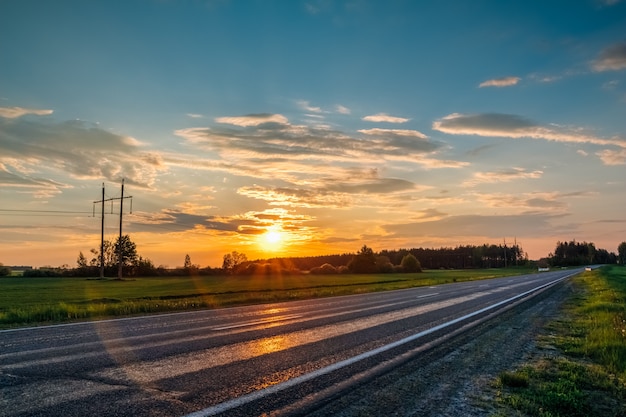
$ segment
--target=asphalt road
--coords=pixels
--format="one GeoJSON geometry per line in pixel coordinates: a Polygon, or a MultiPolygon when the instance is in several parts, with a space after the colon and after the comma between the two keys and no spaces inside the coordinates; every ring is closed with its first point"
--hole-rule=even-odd
{"type": "Polygon", "coordinates": [[[265,305],[0,331],[0,416],[161,416],[258,415],[275,410],[292,412],[350,384],[369,371],[405,354],[479,316],[491,312],[493,306],[576,272],[570,270],[397,291],[265,305]]]}

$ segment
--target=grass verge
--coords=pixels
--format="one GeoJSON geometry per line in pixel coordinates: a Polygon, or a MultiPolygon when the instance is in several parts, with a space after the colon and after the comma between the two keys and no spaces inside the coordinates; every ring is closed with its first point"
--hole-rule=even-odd
{"type": "Polygon", "coordinates": [[[566,301],[561,318],[550,323],[546,329],[546,334],[538,340],[538,344],[552,354],[538,358],[513,371],[502,372],[497,380],[499,410],[495,415],[506,415],[552,417],[604,416],[609,417],[626,416],[626,267],[608,266],[576,276],[573,280],[575,295],[566,301]]]}
{"type": "Polygon", "coordinates": [[[201,277],[153,277],[128,280],[106,279],[56,278],[32,278],[10,277],[0,279],[0,328],[83,320],[87,320],[130,315],[259,304],[400,289],[457,282],[487,279],[503,276],[518,275],[531,272],[524,269],[487,269],[483,270],[434,270],[416,274],[328,275],[248,276],[201,277]]]}

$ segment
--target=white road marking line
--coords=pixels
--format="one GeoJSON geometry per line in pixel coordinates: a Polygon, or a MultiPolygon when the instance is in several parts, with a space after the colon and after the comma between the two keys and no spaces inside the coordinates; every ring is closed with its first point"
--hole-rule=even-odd
{"type": "Polygon", "coordinates": [[[360,361],[416,340],[427,335],[483,313],[496,308],[500,306],[524,297],[540,289],[547,287],[576,274],[571,274],[539,286],[510,298],[499,302],[450,321],[420,332],[397,341],[328,366],[309,373],[298,376],[281,383],[264,388],[219,404],[188,414],[183,417],[208,417],[222,413],[244,405],[267,396],[290,388],[348,366],[360,361]]]}

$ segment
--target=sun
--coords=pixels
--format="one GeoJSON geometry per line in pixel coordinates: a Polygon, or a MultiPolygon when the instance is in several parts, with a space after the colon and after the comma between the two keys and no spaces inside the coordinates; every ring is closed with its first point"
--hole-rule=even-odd
{"type": "Polygon", "coordinates": [[[267,229],[263,234],[259,236],[258,244],[263,250],[275,252],[281,250],[284,246],[286,242],[286,237],[284,232],[279,228],[272,227],[267,229]]]}
{"type": "Polygon", "coordinates": [[[264,234],[265,240],[268,244],[274,245],[280,243],[282,240],[282,236],[281,232],[274,230],[269,230],[264,234]]]}

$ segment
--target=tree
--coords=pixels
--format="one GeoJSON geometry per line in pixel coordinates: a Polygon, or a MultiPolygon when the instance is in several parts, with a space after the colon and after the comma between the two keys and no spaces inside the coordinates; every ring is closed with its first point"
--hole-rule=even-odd
{"type": "Polygon", "coordinates": [[[88,267],[88,265],[87,260],[81,250],[77,259],[77,267],[81,269],[84,269],[88,267]]]}
{"type": "Polygon", "coordinates": [[[404,272],[420,272],[422,271],[420,262],[419,261],[415,256],[411,254],[406,254],[402,259],[401,264],[400,264],[404,272]]]}
{"type": "Polygon", "coordinates": [[[1,262],[0,265],[0,276],[9,276],[11,273],[12,272],[10,268],[6,266],[4,266],[1,262]]]}
{"type": "MultiPolygon", "coordinates": [[[[106,267],[112,267],[116,265],[117,256],[115,252],[115,248],[112,242],[108,240],[103,241],[104,265],[106,267]]],[[[100,252],[96,249],[93,248],[89,251],[92,253],[93,257],[90,262],[90,266],[100,266],[100,252]]]]}
{"type": "Polygon", "coordinates": [[[222,268],[230,273],[235,272],[238,267],[243,263],[247,262],[247,257],[245,254],[237,252],[238,251],[233,251],[232,253],[224,255],[222,268]]]}
{"type": "MultiPolygon", "coordinates": [[[[113,273],[113,271],[119,264],[119,257],[121,254],[122,266],[125,267],[137,266],[140,258],[137,253],[136,244],[132,241],[128,235],[123,235],[122,237],[117,239],[114,243],[108,240],[103,241],[104,266],[108,273],[113,273]]],[[[101,260],[99,250],[91,248],[90,252],[92,253],[93,257],[89,263],[89,266],[94,267],[100,266],[101,260]]],[[[77,261],[81,261],[81,253],[77,261]]]]}
{"type": "Polygon", "coordinates": [[[132,266],[136,264],[138,259],[136,244],[132,241],[128,235],[124,235],[120,238],[119,236],[114,246],[116,263],[120,264],[120,256],[121,260],[122,266],[132,266]]]}
{"type": "Polygon", "coordinates": [[[351,273],[374,273],[378,272],[378,268],[376,262],[376,257],[372,249],[364,245],[361,249],[352,259],[347,265],[351,273]]]}
{"type": "Polygon", "coordinates": [[[618,262],[622,265],[626,265],[626,241],[623,242],[618,245],[618,262]]]}
{"type": "Polygon", "coordinates": [[[191,261],[189,254],[186,254],[183,268],[186,273],[190,275],[194,275],[198,273],[199,267],[199,265],[194,265],[191,261]]]}
{"type": "Polygon", "coordinates": [[[156,274],[156,269],[154,265],[150,259],[144,258],[142,256],[138,256],[137,260],[135,262],[132,266],[131,270],[131,274],[135,276],[143,276],[152,275],[156,274]]]}

